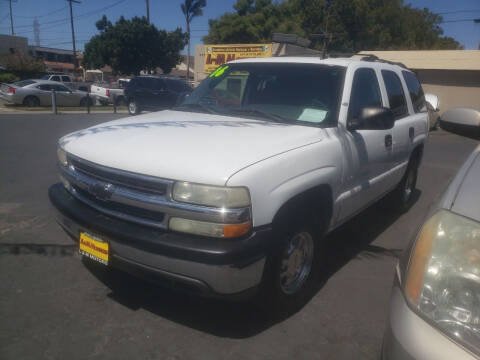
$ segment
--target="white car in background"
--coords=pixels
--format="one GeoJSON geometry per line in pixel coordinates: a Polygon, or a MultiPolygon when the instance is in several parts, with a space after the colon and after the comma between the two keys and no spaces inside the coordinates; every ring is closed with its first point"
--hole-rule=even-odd
{"type": "Polygon", "coordinates": [[[29,79],[20,81],[12,84],[1,84],[0,89],[0,98],[11,104],[23,105],[31,107],[44,106],[51,106],[52,102],[52,90],[56,91],[56,101],[58,106],[86,106],[88,102],[93,106],[93,99],[88,97],[88,92],[77,90],[73,90],[62,84],[54,81],[29,79]]]}

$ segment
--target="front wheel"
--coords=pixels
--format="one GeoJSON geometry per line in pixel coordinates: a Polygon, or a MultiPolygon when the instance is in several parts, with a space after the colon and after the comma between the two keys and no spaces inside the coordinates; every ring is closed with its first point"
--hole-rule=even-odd
{"type": "Polygon", "coordinates": [[[138,105],[135,99],[130,99],[128,102],[128,111],[130,115],[136,115],[140,113],[140,110],[138,105]]]}
{"type": "Polygon", "coordinates": [[[313,224],[305,221],[299,221],[286,227],[282,231],[276,232],[279,242],[277,247],[267,260],[263,288],[261,294],[263,304],[268,306],[268,310],[276,316],[284,314],[288,315],[302,307],[313,294],[319,279],[319,269],[325,258],[325,249],[323,239],[320,238],[320,233],[313,224]]]}

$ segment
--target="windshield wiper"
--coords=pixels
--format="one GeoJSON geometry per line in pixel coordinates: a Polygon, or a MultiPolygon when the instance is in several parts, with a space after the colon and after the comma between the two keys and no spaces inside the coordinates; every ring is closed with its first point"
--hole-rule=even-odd
{"type": "Polygon", "coordinates": [[[173,108],[172,109],[172,110],[185,111],[197,111],[199,110],[206,113],[215,114],[219,114],[219,112],[217,111],[211,106],[199,103],[190,103],[188,104],[182,104],[173,108]]]}
{"type": "Polygon", "coordinates": [[[231,113],[248,115],[255,117],[259,117],[265,119],[271,120],[275,122],[285,123],[286,122],[290,122],[292,121],[279,115],[255,109],[244,109],[240,108],[238,109],[229,109],[231,113]]]}

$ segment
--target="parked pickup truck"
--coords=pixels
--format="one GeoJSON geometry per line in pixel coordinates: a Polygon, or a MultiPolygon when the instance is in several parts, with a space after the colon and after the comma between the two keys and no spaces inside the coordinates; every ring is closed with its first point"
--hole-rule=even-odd
{"type": "Polygon", "coordinates": [[[88,89],[90,85],[90,83],[86,82],[73,82],[72,78],[68,75],[60,74],[46,74],[40,79],[43,80],[54,81],[59,82],[67,86],[71,89],[83,91],[88,92],[88,89]]]}
{"type": "Polygon", "coordinates": [[[50,187],[49,197],[57,212],[58,222],[79,244],[80,253],[103,264],[152,278],[167,279],[166,283],[204,295],[235,297],[258,296],[271,304],[272,309],[293,309],[306,300],[314,287],[326,257],[325,235],[387,194],[392,206],[405,211],[411,205],[416,184],[417,174],[428,132],[424,95],[414,74],[406,68],[379,61],[279,57],[260,59],[243,59],[225,64],[208,76],[181,105],[172,109],[104,123],[65,136],[58,141],[58,157],[61,182],[50,187]]]}
{"type": "Polygon", "coordinates": [[[90,93],[96,96],[99,101],[102,105],[113,104],[115,100],[116,105],[126,105],[124,94],[124,89],[117,84],[95,83],[90,86],[90,93]]]}

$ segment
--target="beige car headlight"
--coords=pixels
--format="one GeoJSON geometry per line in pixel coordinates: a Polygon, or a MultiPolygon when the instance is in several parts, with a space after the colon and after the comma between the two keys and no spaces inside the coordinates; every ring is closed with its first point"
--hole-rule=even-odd
{"type": "Polygon", "coordinates": [[[251,203],[250,196],[247,188],[243,187],[227,187],[203,185],[186,182],[178,182],[174,185],[172,197],[176,201],[199,205],[230,209],[235,208],[248,207],[251,203]]]}
{"type": "Polygon", "coordinates": [[[57,156],[58,160],[61,165],[66,166],[68,165],[67,154],[65,150],[63,150],[60,146],[58,147],[57,148],[57,156]]]}
{"type": "Polygon", "coordinates": [[[480,223],[445,210],[441,210],[432,216],[423,226],[411,255],[410,262],[406,273],[405,290],[406,297],[411,306],[416,311],[453,339],[480,353],[480,223]]]}

